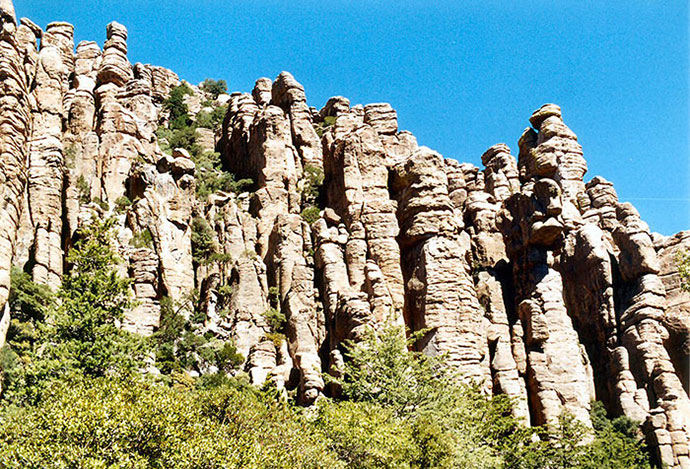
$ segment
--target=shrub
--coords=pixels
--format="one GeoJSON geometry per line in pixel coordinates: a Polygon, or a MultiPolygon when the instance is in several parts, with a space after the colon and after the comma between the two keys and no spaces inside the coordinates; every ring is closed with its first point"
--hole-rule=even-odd
{"type": "Polygon", "coordinates": [[[201,155],[191,157],[195,162],[197,170],[196,174],[197,182],[197,197],[202,200],[206,200],[209,195],[218,191],[233,192],[238,194],[243,191],[252,186],[254,182],[250,179],[244,179],[236,181],[234,175],[221,169],[220,154],[216,152],[207,152],[201,155]]]}
{"type": "Polygon", "coordinates": [[[338,403],[328,400],[321,400],[318,405],[318,411],[314,424],[326,437],[330,447],[347,466],[353,468],[374,468],[441,467],[431,466],[411,465],[410,462],[421,459],[419,448],[416,444],[412,425],[395,417],[391,411],[369,402],[344,402],[338,403]]]}
{"type": "Polygon", "coordinates": [[[317,221],[320,217],[320,208],[313,206],[309,206],[302,210],[301,215],[302,219],[306,221],[310,225],[317,221]]]}
{"type": "Polygon", "coordinates": [[[211,113],[207,111],[202,110],[196,115],[195,120],[195,124],[197,128],[203,128],[212,129],[214,128],[214,124],[212,120],[211,113]]]}
{"type": "Polygon", "coordinates": [[[206,111],[202,111],[197,114],[195,122],[196,127],[206,128],[211,129],[216,131],[220,129],[227,112],[227,105],[216,106],[212,104],[213,110],[210,112],[206,111]]]}
{"type": "Polygon", "coordinates": [[[22,366],[13,385],[7,391],[13,401],[33,400],[45,389],[46,383],[55,379],[70,380],[83,376],[113,376],[130,373],[141,364],[145,353],[140,339],[119,328],[125,311],[132,306],[129,287],[131,280],[119,278],[115,268],[119,260],[111,247],[113,219],[102,221],[94,219],[90,224],[79,229],[76,242],[65,259],[70,267],[58,292],[59,303],[46,313],[46,321],[40,325],[38,338],[34,346],[22,359],[22,366]]]}
{"type": "Polygon", "coordinates": [[[151,231],[147,228],[134,234],[130,242],[130,245],[138,249],[143,248],[153,249],[153,237],[151,231]]]}
{"type": "Polygon", "coordinates": [[[184,127],[174,130],[168,138],[168,144],[171,149],[180,148],[187,149],[192,157],[199,156],[201,149],[196,142],[196,135],[194,127],[184,127]]]}
{"type": "Polygon", "coordinates": [[[334,125],[336,120],[336,116],[326,116],[322,122],[314,125],[315,130],[318,136],[322,137],[324,133],[328,130],[328,128],[334,125]]]}
{"type": "Polygon", "coordinates": [[[285,336],[283,333],[271,332],[270,332],[265,334],[265,338],[271,342],[272,342],[274,346],[278,349],[280,348],[285,340],[285,336]]]}
{"type": "Polygon", "coordinates": [[[88,183],[83,175],[80,175],[77,179],[76,183],[76,187],[78,191],[78,198],[81,204],[87,204],[91,202],[91,187],[88,183]]]}
{"type": "Polygon", "coordinates": [[[214,80],[207,77],[200,85],[200,89],[209,94],[214,98],[212,99],[217,99],[219,95],[223,94],[227,92],[227,83],[223,80],[214,80]]]}
{"type": "MultiPolygon", "coordinates": [[[[649,468],[649,458],[634,431],[636,425],[625,418],[607,419],[601,403],[593,404],[592,419],[595,434],[567,413],[561,415],[558,424],[551,427],[526,428],[511,415],[512,403],[504,394],[488,399],[476,387],[458,385],[457,380],[442,363],[441,358],[429,357],[407,350],[418,334],[408,340],[400,327],[386,327],[378,331],[369,330],[358,344],[348,344],[342,376],[336,382],[341,385],[344,397],[355,403],[372,403],[389,412],[392,417],[413,426],[412,434],[417,450],[409,453],[411,467],[479,467],[540,468],[649,468]]],[[[356,429],[350,429],[334,448],[339,455],[346,448],[348,454],[357,454],[346,446],[357,443],[356,429]]],[[[378,447],[375,440],[365,441],[359,451],[378,447]]],[[[400,436],[405,442],[405,426],[399,426],[400,436]]],[[[347,419],[340,418],[346,431],[347,419]]],[[[375,435],[372,430],[362,436],[375,435]]]]}
{"type": "Polygon", "coordinates": [[[76,157],[78,152],[78,148],[76,144],[71,144],[64,149],[64,160],[66,168],[70,169],[74,169],[76,161],[76,157]]]}
{"type": "Polygon", "coordinates": [[[304,176],[302,189],[303,203],[308,205],[312,205],[316,204],[321,192],[324,181],[324,174],[323,169],[317,166],[309,165],[305,165],[304,170],[304,176]]]}
{"type": "Polygon", "coordinates": [[[201,264],[208,260],[216,251],[215,233],[206,220],[201,217],[195,217],[192,221],[192,232],[191,239],[193,260],[198,264],[201,264]]]}
{"type": "Polygon", "coordinates": [[[126,196],[120,196],[115,202],[115,207],[116,205],[115,211],[119,213],[125,212],[132,204],[132,201],[126,196]]]}
{"type": "Polygon", "coordinates": [[[46,286],[35,283],[29,274],[17,267],[13,266],[10,273],[10,289],[8,303],[11,320],[7,333],[5,346],[0,349],[0,390],[21,384],[22,374],[22,365],[24,360],[40,340],[40,327],[46,316],[55,304],[55,294],[46,286]]]}
{"type": "Polygon", "coordinates": [[[284,327],[286,322],[286,318],[284,314],[275,308],[271,307],[263,315],[265,320],[269,327],[272,332],[281,332],[284,327]]]}
{"type": "Polygon", "coordinates": [[[164,101],[163,108],[169,112],[170,129],[181,129],[190,125],[192,123],[188,113],[188,108],[184,100],[184,97],[193,93],[191,89],[184,83],[172,89],[168,98],[164,101]]]}
{"type": "Polygon", "coordinates": [[[177,389],[137,380],[122,380],[101,378],[69,383],[55,383],[41,400],[32,405],[19,408],[8,406],[0,407],[0,466],[9,469],[33,467],[42,469],[114,467],[142,468],[165,467],[180,469],[234,467],[309,468],[344,468],[327,446],[321,436],[292,409],[269,395],[252,389],[235,380],[218,379],[219,386],[198,390],[182,386],[177,389]]]}
{"type": "Polygon", "coordinates": [[[228,253],[215,253],[215,252],[209,256],[205,261],[204,263],[206,264],[217,263],[221,264],[222,263],[227,263],[232,261],[232,256],[228,253]]]}

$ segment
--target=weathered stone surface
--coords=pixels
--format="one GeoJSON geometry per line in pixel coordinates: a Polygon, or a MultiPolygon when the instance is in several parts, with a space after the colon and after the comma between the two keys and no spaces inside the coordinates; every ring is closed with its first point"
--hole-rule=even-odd
{"type": "Polygon", "coordinates": [[[307,105],[304,89],[289,73],[283,72],[277,78],[272,87],[272,103],[282,108],[289,116],[291,131],[294,144],[300,156],[302,165],[310,165],[322,168],[322,153],[320,140],[313,125],[311,114],[307,105]]]}
{"type": "Polygon", "coordinates": [[[16,21],[12,0],[3,0],[0,4],[0,85],[2,89],[0,96],[0,199],[4,201],[0,208],[0,346],[4,344],[10,320],[7,304],[10,284],[10,271],[21,214],[22,198],[26,183],[26,171],[31,121],[29,95],[23,63],[22,53],[14,36],[16,29],[16,21]]]}
{"type": "Polygon", "coordinates": [[[364,107],[364,122],[370,125],[380,134],[394,134],[398,131],[397,114],[395,110],[387,103],[377,103],[375,104],[369,104],[364,107]]]}
{"type": "Polygon", "coordinates": [[[670,237],[661,237],[655,241],[655,247],[659,261],[659,277],[664,286],[666,302],[666,311],[662,322],[670,334],[666,344],[676,371],[685,387],[686,392],[690,392],[690,292],[681,289],[681,281],[678,271],[677,262],[678,254],[690,252],[690,231],[684,231],[670,237]]]}
{"type": "MultiPolygon", "coordinates": [[[[68,23],[62,22],[54,22],[47,25],[46,30],[42,35],[41,40],[41,49],[50,46],[56,47],[59,51],[62,62],[67,71],[67,74],[73,73],[75,68],[74,49],[74,26],[68,23]]],[[[67,77],[65,77],[64,84],[67,88],[67,77]]]]}
{"type": "Polygon", "coordinates": [[[259,78],[256,82],[253,90],[252,95],[257,105],[262,106],[262,107],[267,105],[271,102],[272,96],[272,83],[271,79],[263,77],[265,78],[259,78]]]}
{"type": "Polygon", "coordinates": [[[347,113],[350,109],[350,101],[346,98],[341,96],[337,96],[329,99],[326,104],[319,112],[319,116],[322,120],[326,117],[336,117],[342,114],[347,113]]]}
{"type": "Polygon", "coordinates": [[[563,294],[563,279],[560,273],[554,269],[551,250],[561,241],[564,228],[560,217],[562,204],[560,188],[553,180],[541,179],[532,184],[524,185],[521,192],[509,197],[501,214],[499,225],[506,241],[507,253],[513,264],[513,277],[517,315],[522,325],[522,341],[526,347],[527,383],[533,407],[534,424],[554,424],[565,409],[589,426],[589,405],[594,396],[590,378],[591,374],[589,360],[585,351],[581,349],[577,333],[569,316],[563,294]]]}
{"type": "Polygon", "coordinates": [[[300,395],[303,402],[311,403],[323,392],[324,384],[321,374],[321,360],[319,356],[319,350],[325,339],[326,332],[324,319],[321,315],[314,296],[315,291],[313,261],[307,252],[311,245],[311,234],[308,226],[299,215],[280,215],[273,231],[277,242],[274,256],[271,265],[279,291],[279,303],[287,318],[287,335],[289,343],[289,350],[296,367],[300,372],[300,395]]]}
{"type": "Polygon", "coordinates": [[[116,22],[111,22],[107,28],[107,40],[104,46],[102,61],[98,70],[98,80],[99,84],[103,84],[112,83],[118,86],[123,86],[133,77],[132,68],[127,58],[127,29],[122,25],[116,22]]]}

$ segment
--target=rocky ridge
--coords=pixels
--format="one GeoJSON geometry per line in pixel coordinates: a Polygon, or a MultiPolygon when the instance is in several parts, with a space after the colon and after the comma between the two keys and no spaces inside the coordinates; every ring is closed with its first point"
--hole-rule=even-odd
{"type": "MultiPolygon", "coordinates": [[[[619,201],[612,184],[600,177],[584,182],[587,166],[576,136],[564,123],[559,106],[548,103],[533,113],[519,141],[517,159],[506,144],[495,145],[482,154],[483,169],[442,156],[418,144],[411,133],[399,130],[396,112],[387,104],[351,105],[345,97],[332,97],[320,111],[308,106],[304,88],[288,73],[258,80],[252,92],[218,97],[229,106],[220,132],[201,132],[205,148],[218,151],[225,170],[254,181],[251,193],[215,192],[205,200],[195,198],[198,169],[184,148],[164,153],[155,132],[168,118],[163,103],[180,81],[176,74],[164,68],[128,62],[126,27],[111,22],[102,51],[94,41],[74,45],[72,25],[52,22],[44,31],[28,19],[16,20],[11,0],[0,0],[0,173],[3,204],[0,209],[0,343],[4,341],[10,314],[7,304],[11,264],[30,272],[34,280],[55,289],[68,266],[65,259],[79,227],[93,217],[115,217],[118,235],[115,246],[123,259],[121,274],[132,278],[136,307],[127,314],[123,327],[146,336],[159,328],[164,296],[182,305],[196,290],[204,317],[202,332],[236,344],[253,384],[272,380],[281,388],[296,390],[299,402],[310,405],[322,394],[339,392],[324,383],[323,372],[337,372],[346,340],[357,340],[366,329],[392,323],[427,332],[416,346],[427,354],[444,354],[448,365],[489,393],[505,393],[516,399],[515,414],[536,425],[552,423],[566,410],[589,426],[590,400],[600,399],[611,413],[636,419],[661,461],[671,468],[690,468],[690,400],[688,396],[690,341],[690,296],[682,291],[674,259],[677,250],[690,247],[688,231],[668,238],[652,234],[633,206],[619,201]],[[208,225],[220,261],[200,262],[193,257],[195,223],[208,225]],[[265,312],[273,308],[285,315],[284,340],[278,340],[265,312]],[[306,182],[314,174],[324,177],[318,200],[311,200],[306,182]],[[315,204],[320,209],[314,220],[304,214],[315,204]]],[[[191,114],[199,113],[208,96],[195,86],[186,98],[191,114]]]]}

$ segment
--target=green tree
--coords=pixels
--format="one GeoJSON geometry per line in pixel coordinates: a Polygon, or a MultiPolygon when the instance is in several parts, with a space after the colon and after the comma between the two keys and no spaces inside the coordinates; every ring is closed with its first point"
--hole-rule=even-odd
{"type": "Polygon", "coordinates": [[[30,274],[13,265],[11,269],[11,280],[10,291],[8,300],[11,317],[11,324],[7,336],[7,343],[19,353],[28,351],[37,337],[38,332],[37,327],[44,320],[47,313],[54,304],[54,294],[47,286],[38,284],[33,281],[30,274]]]}
{"type": "Polygon", "coordinates": [[[194,261],[198,263],[202,263],[217,251],[217,244],[215,240],[215,234],[213,230],[205,219],[200,217],[193,218],[191,227],[192,229],[191,241],[192,247],[192,253],[194,261]]]}
{"type": "MultiPolygon", "coordinates": [[[[399,461],[389,467],[502,467],[515,469],[585,468],[649,468],[649,456],[636,433],[637,424],[623,417],[608,419],[601,403],[593,403],[591,430],[567,413],[562,414],[557,425],[529,428],[511,415],[513,404],[506,396],[485,397],[476,386],[458,385],[458,379],[443,365],[443,357],[430,357],[408,350],[418,335],[406,339],[401,327],[386,327],[378,331],[368,330],[362,340],[345,348],[347,360],[336,382],[342,386],[343,396],[351,401],[349,407],[325,408],[317,422],[329,437],[334,451],[354,467],[378,467],[368,461],[373,457],[399,461]],[[358,420],[366,424],[382,420],[393,429],[391,446],[380,445],[375,431],[361,430],[361,425],[350,424],[347,415],[358,415],[358,420]],[[396,455],[408,455],[402,460],[390,459],[396,455]],[[407,448],[411,440],[415,445],[409,451],[400,448],[407,448]],[[331,415],[340,415],[335,423],[331,415]]],[[[327,405],[346,406],[345,403],[331,403],[327,405]]]]}
{"type": "Polygon", "coordinates": [[[169,113],[169,127],[172,129],[181,129],[190,125],[191,123],[188,107],[184,100],[185,96],[193,93],[191,89],[184,83],[172,89],[169,96],[165,101],[163,106],[169,113]]]}
{"type": "Polygon", "coordinates": [[[40,391],[45,383],[57,379],[73,379],[82,376],[113,376],[132,372],[142,365],[145,351],[139,338],[120,328],[125,311],[133,306],[129,290],[130,280],[121,278],[116,271],[119,260],[111,246],[113,219],[102,221],[96,218],[78,231],[77,240],[67,257],[67,262],[70,267],[58,292],[59,305],[46,314],[46,321],[41,324],[39,338],[31,351],[22,358],[21,380],[17,380],[11,393],[21,397],[40,391]]]}

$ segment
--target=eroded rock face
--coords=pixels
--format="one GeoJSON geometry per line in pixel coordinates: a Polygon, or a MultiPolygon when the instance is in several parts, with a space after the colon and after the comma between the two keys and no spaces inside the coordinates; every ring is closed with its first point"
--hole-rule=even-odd
{"type": "MultiPolygon", "coordinates": [[[[0,207],[0,308],[6,307],[11,263],[29,270],[36,281],[58,288],[66,255],[77,229],[93,217],[114,217],[122,274],[132,278],[136,307],[127,313],[122,327],[145,336],[160,326],[162,300],[169,296],[185,316],[204,316],[198,332],[224,342],[232,340],[244,359],[240,367],[257,386],[270,379],[281,389],[296,390],[299,402],[307,404],[338,389],[325,387],[322,372],[338,373],[346,340],[358,340],[367,329],[394,324],[428,332],[415,347],[427,354],[440,355],[464,380],[478,382],[485,393],[505,393],[515,400],[514,414],[530,424],[552,424],[566,410],[588,426],[590,400],[600,399],[611,413],[637,419],[659,459],[671,468],[687,468],[690,409],[687,372],[690,349],[690,296],[681,290],[675,259],[677,251],[690,248],[688,232],[669,237],[653,236],[632,205],[620,202],[612,183],[598,176],[584,183],[587,167],[577,137],[564,123],[560,107],[549,103],[534,112],[519,142],[517,161],[506,144],[493,145],[481,157],[484,169],[449,159],[418,145],[413,135],[399,129],[396,111],[389,104],[352,105],[346,97],[333,97],[319,110],[308,106],[304,88],[289,73],[258,79],[251,93],[234,93],[218,99],[229,106],[220,137],[199,129],[198,142],[206,150],[218,150],[225,170],[254,182],[240,194],[219,191],[203,199],[194,191],[200,172],[186,148],[162,153],[155,132],[167,118],[162,103],[181,79],[166,68],[128,62],[126,28],[111,22],[102,51],[94,41],[73,45],[73,27],[54,22],[43,31],[28,19],[17,26],[11,1],[0,0],[0,194],[7,203],[0,207]],[[205,260],[193,257],[193,231],[203,228],[215,254],[205,260]],[[200,299],[194,304],[186,302],[196,290],[200,299]],[[308,186],[321,178],[321,188],[308,186]]],[[[190,113],[198,112],[206,96],[194,86],[190,113]]],[[[10,317],[2,308],[1,342],[10,317]]]]}
{"type": "Polygon", "coordinates": [[[675,368],[687,392],[690,386],[690,292],[681,289],[681,280],[678,272],[677,261],[679,252],[690,252],[690,231],[684,231],[670,237],[658,237],[655,241],[655,246],[659,260],[659,277],[664,286],[666,299],[666,309],[663,323],[669,333],[669,338],[667,342],[667,347],[675,368]]]}
{"type": "Polygon", "coordinates": [[[393,190],[398,201],[398,218],[401,228],[399,238],[402,248],[401,262],[406,268],[405,274],[407,322],[416,330],[431,329],[418,346],[430,355],[447,354],[449,363],[459,371],[467,381],[482,383],[490,380],[485,319],[477,297],[477,292],[470,273],[469,254],[470,247],[469,236],[461,231],[453,212],[453,207],[448,194],[448,185],[442,156],[423,147],[408,159],[393,168],[393,190]]]}
{"type": "Polygon", "coordinates": [[[24,53],[27,49],[22,50],[17,39],[17,27],[12,1],[6,0],[0,3],[0,82],[3,90],[0,96],[0,198],[4,201],[0,209],[0,345],[4,344],[10,319],[7,305],[10,283],[10,269],[15,249],[15,244],[20,221],[24,191],[26,186],[26,170],[29,151],[28,146],[32,125],[30,98],[24,66],[24,53]]]}

